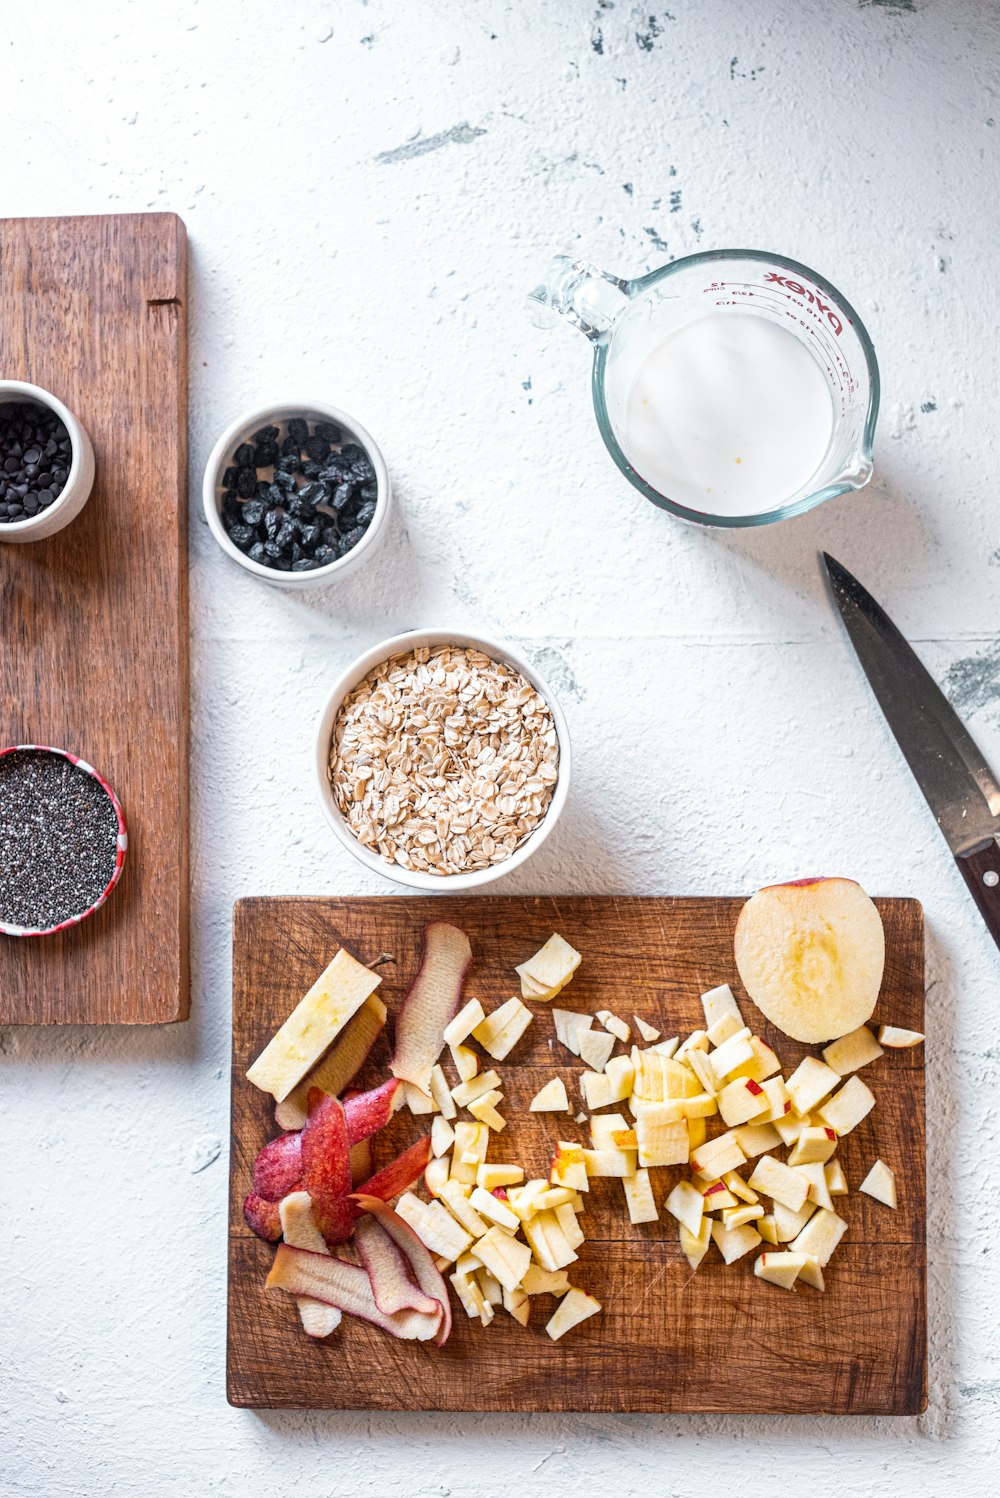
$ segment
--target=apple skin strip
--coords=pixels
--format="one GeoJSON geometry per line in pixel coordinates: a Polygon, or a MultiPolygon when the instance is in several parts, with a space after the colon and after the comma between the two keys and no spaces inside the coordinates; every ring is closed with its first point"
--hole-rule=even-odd
{"type": "Polygon", "coordinates": [[[302,1133],[303,1184],[312,1199],[314,1220],[327,1245],[331,1247],[350,1238],[356,1214],[347,1197],[352,1189],[350,1162],[350,1142],[344,1107],[340,1101],[312,1088],[309,1095],[310,1113],[302,1133]]]}
{"type": "Polygon", "coordinates": [[[357,1222],[352,1240],[371,1282],[373,1294],[378,1307],[386,1316],[408,1309],[441,1316],[440,1302],[425,1294],[411,1276],[408,1259],[375,1216],[363,1214],[357,1222]]]}
{"type": "MultiPolygon", "coordinates": [[[[296,1188],[303,1176],[301,1132],[291,1132],[279,1136],[261,1149],[254,1166],[253,1181],[255,1191],[267,1201],[279,1201],[296,1188]]],[[[386,1125],[392,1115],[393,1101],[401,1083],[394,1078],[376,1088],[355,1095],[343,1102],[350,1146],[354,1146],[366,1139],[386,1125]]]]}
{"type": "Polygon", "coordinates": [[[384,1200],[358,1192],[354,1198],[365,1213],[378,1223],[385,1234],[392,1239],[407,1261],[420,1290],[437,1304],[441,1313],[441,1322],[435,1341],[439,1347],[446,1342],[450,1333],[452,1322],[450,1301],[444,1280],[431,1254],[414,1231],[384,1200]]]}
{"type": "Polygon", "coordinates": [[[458,928],[442,921],[427,923],[423,935],[423,949],[420,967],[400,1010],[396,1023],[396,1048],[390,1068],[395,1076],[416,1086],[423,1092],[429,1092],[430,1074],[444,1047],[444,1030],[459,1008],[464,980],[472,961],[472,950],[467,936],[458,928]]]}
{"type": "Polygon", "coordinates": [[[282,1290],[295,1298],[304,1297],[323,1302],[378,1326],[399,1339],[429,1341],[438,1334],[440,1314],[430,1315],[410,1309],[387,1315],[378,1309],[368,1274],[363,1267],[349,1263],[339,1257],[317,1254],[281,1243],[278,1248],[265,1288],[282,1290]]]}
{"type": "Polygon", "coordinates": [[[265,1199],[256,1191],[251,1191],[244,1200],[243,1209],[243,1216],[246,1223],[256,1235],[266,1241],[276,1242],[281,1236],[281,1222],[277,1204],[265,1199]]]}
{"type": "Polygon", "coordinates": [[[422,1137],[399,1156],[365,1182],[360,1189],[360,1193],[379,1198],[387,1202],[414,1186],[422,1175],[431,1157],[431,1137],[427,1135],[422,1137]]]}

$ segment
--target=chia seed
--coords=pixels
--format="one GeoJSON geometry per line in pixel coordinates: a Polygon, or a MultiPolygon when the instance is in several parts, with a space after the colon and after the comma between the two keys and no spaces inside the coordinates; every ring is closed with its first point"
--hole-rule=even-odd
{"type": "Polygon", "coordinates": [[[85,912],[100,898],[113,876],[116,867],[118,820],[113,802],[97,780],[61,756],[37,750],[20,750],[0,757],[0,921],[33,929],[48,929],[85,912]]]}

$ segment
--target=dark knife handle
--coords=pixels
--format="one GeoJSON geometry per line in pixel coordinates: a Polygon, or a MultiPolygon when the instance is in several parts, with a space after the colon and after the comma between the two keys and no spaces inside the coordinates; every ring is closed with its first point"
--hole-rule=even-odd
{"type": "Polygon", "coordinates": [[[986,924],[996,943],[1000,948],[1000,847],[994,838],[969,853],[956,855],[955,861],[967,884],[986,924]]]}

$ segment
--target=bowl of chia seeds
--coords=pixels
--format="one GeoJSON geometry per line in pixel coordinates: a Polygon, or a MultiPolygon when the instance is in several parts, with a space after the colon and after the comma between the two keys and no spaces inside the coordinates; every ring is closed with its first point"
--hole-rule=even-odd
{"type": "Polygon", "coordinates": [[[0,933],[13,937],[45,936],[78,924],[104,904],[121,877],[128,841],[123,811],[112,789],[95,769],[79,757],[60,749],[28,744],[0,750],[0,933]]]}
{"type": "Polygon", "coordinates": [[[95,459],[90,439],[78,420],[58,398],[40,387],[23,381],[0,380],[0,542],[19,543],[39,541],[63,529],[81,512],[91,494],[95,475],[95,459]]]}
{"type": "Polygon", "coordinates": [[[238,419],[223,432],[208,458],[203,481],[203,504],[210,531],[227,555],[259,580],[280,587],[298,589],[320,586],[345,576],[370,557],[383,534],[391,503],[391,485],[384,460],[372,436],[352,417],[337,408],[315,401],[263,406],[238,419]]]}

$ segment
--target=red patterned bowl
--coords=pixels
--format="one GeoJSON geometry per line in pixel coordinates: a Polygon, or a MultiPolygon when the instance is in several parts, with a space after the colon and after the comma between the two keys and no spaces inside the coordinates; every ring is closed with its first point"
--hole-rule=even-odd
{"type": "Polygon", "coordinates": [[[0,749],[0,759],[17,752],[32,752],[53,755],[64,759],[96,781],[109,797],[117,818],[118,830],[114,871],[107,885],[96,901],[83,911],[53,926],[44,928],[25,927],[0,921],[0,933],[17,937],[43,936],[78,925],[103,905],[120,879],[128,846],[128,834],[123,810],[112,788],[96,769],[83,759],[67,751],[46,745],[22,744],[0,749]]]}

